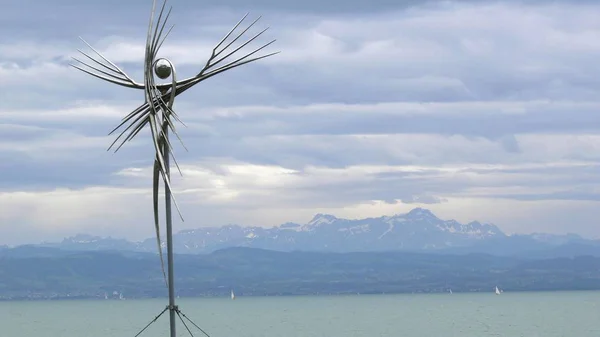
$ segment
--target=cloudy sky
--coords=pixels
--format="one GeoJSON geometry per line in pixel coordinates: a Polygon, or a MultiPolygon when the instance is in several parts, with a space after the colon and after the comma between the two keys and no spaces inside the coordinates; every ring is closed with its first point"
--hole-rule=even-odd
{"type": "MultiPolygon", "coordinates": [[[[189,153],[173,142],[183,174],[172,177],[185,222],[176,222],[176,229],[228,224],[272,226],[288,221],[306,223],[317,212],[352,218],[404,213],[417,206],[428,208],[442,218],[493,222],[509,233],[548,232],[574,232],[597,239],[600,233],[600,7],[592,1],[493,1],[339,0],[321,1],[229,0],[217,2],[170,0],[176,25],[160,54],[173,60],[180,78],[199,72],[214,45],[247,10],[250,19],[263,15],[256,29],[270,26],[262,42],[277,38],[270,51],[283,51],[278,55],[210,79],[179,96],[175,107],[187,127],[178,127],[189,153]]],[[[69,67],[69,58],[87,47],[77,37],[81,36],[137,80],[142,82],[143,50],[152,0],[117,1],[25,0],[4,3],[0,18],[0,91],[0,245],[58,239],[81,232],[139,239],[153,235],[151,192],[152,149],[148,130],[116,153],[105,151],[114,138],[106,135],[121,119],[143,101],[143,91],[120,87],[94,78],[69,67]]]]}

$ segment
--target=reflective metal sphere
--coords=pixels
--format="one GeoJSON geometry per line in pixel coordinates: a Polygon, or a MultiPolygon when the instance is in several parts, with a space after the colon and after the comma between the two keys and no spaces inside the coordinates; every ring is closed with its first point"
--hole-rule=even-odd
{"type": "Polygon", "coordinates": [[[155,73],[159,78],[164,79],[168,78],[171,74],[172,71],[170,63],[165,59],[160,58],[155,64],[154,69],[155,73]]]}

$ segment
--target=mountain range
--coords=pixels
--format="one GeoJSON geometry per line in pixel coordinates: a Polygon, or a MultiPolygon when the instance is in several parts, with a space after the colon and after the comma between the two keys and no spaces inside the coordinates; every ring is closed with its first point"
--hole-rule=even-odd
{"type": "MultiPolygon", "coordinates": [[[[454,220],[442,220],[427,209],[416,208],[407,213],[381,217],[351,220],[339,218],[328,214],[317,214],[307,224],[288,223],[269,228],[232,225],[183,230],[174,235],[174,251],[179,254],[209,253],[222,249],[234,247],[256,248],[286,252],[294,251],[345,252],[402,251],[437,253],[485,253],[502,256],[517,255],[533,255],[540,257],[591,255],[600,255],[600,240],[585,239],[576,234],[557,235],[540,233],[524,235],[508,235],[495,225],[474,221],[464,224],[454,220]]],[[[56,248],[72,251],[98,251],[109,250],[143,252],[156,252],[156,238],[150,238],[137,242],[107,237],[79,234],[55,243],[46,242],[35,246],[56,248]]]]}
{"type": "MultiPolygon", "coordinates": [[[[556,235],[550,234],[508,235],[494,225],[475,221],[465,224],[452,220],[441,220],[427,209],[417,208],[405,214],[353,220],[340,218],[326,214],[318,214],[307,224],[287,223],[270,228],[237,226],[209,227],[181,231],[174,235],[177,268],[176,281],[180,296],[225,296],[233,287],[239,295],[277,295],[424,292],[446,292],[449,288],[459,292],[490,291],[497,285],[508,291],[569,290],[600,289],[600,242],[583,238],[576,234],[556,235]]],[[[128,298],[159,297],[165,296],[164,280],[156,259],[156,238],[149,238],[139,242],[80,234],[60,242],[14,247],[0,246],[0,299],[104,298],[106,294],[124,293],[128,298]]]]}

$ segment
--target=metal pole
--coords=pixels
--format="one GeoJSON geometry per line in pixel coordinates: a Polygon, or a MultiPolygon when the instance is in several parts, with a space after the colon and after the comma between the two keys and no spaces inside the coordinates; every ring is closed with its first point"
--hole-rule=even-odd
{"type": "MultiPolygon", "coordinates": [[[[176,337],[176,310],[175,299],[174,276],[174,264],[172,224],[171,203],[171,192],[167,184],[165,182],[165,202],[166,224],[167,257],[168,263],[168,287],[169,299],[170,333],[170,337],[176,337]]],[[[166,141],[163,146],[163,157],[166,168],[166,175],[170,178],[169,149],[166,141]]],[[[163,123],[164,138],[168,139],[168,123],[163,123]]]]}

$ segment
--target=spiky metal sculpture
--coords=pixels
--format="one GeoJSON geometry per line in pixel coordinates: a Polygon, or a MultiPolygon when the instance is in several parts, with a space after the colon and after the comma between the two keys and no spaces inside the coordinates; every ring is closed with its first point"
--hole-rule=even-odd
{"type": "MultiPolygon", "coordinates": [[[[155,150],[153,174],[153,198],[154,222],[162,269],[166,279],[161,246],[158,203],[160,176],[164,182],[165,190],[168,262],[169,275],[168,282],[171,311],[177,310],[174,304],[172,262],[171,187],[169,157],[171,156],[180,173],[179,166],[172,152],[172,146],[169,140],[169,130],[175,134],[184,147],[175,127],[175,120],[183,124],[173,109],[175,97],[202,81],[233,68],[277,54],[278,52],[257,56],[253,56],[276,41],[273,40],[239,57],[231,57],[261,36],[268,28],[257,33],[241,44],[232,46],[256,24],[260,17],[243,29],[238,29],[247,17],[248,13],[230,30],[213,49],[209,58],[202,70],[194,76],[178,81],[173,64],[166,58],[156,58],[160,48],[173,27],[165,31],[171,8],[164,14],[167,0],[163,2],[155,24],[156,0],[153,0],[145,50],[144,73],[144,84],[136,82],[117,66],[86,42],[82,40],[99,58],[95,58],[80,50],[78,51],[87,59],[88,63],[76,58],[73,67],[100,79],[129,88],[143,89],[145,94],[145,102],[123,118],[120,124],[112,130],[109,135],[123,129],[108,149],[117,151],[127,142],[135,138],[142,129],[149,125],[155,150]],[[156,84],[154,74],[162,80],[172,77],[170,83],[156,84]]],[[[173,202],[182,220],[181,212],[174,198],[173,202]]]]}

